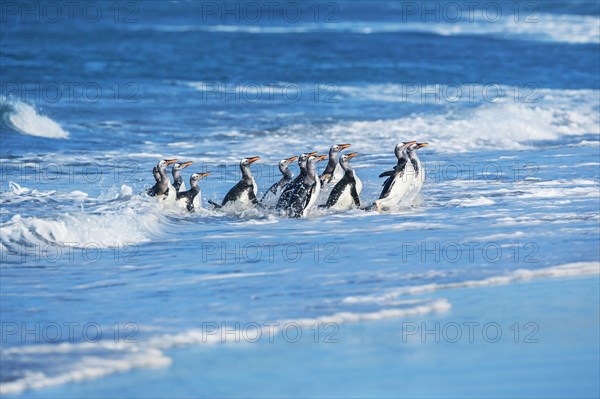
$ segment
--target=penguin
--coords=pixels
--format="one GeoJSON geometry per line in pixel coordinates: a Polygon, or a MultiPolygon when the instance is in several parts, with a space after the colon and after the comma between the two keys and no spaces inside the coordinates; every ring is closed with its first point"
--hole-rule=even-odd
{"type": "MultiPolygon", "coordinates": [[[[425,180],[425,169],[417,155],[417,150],[426,146],[428,146],[428,143],[416,143],[409,146],[406,151],[408,158],[412,164],[414,171],[414,179],[410,188],[405,196],[405,202],[412,202],[413,205],[417,205],[419,201],[418,197],[425,180]]],[[[394,172],[394,170],[381,173],[378,177],[391,176],[394,172]]]]}
{"type": "Polygon", "coordinates": [[[175,159],[167,160],[169,159],[163,159],[155,167],[156,171],[154,174],[159,174],[159,179],[151,189],[147,190],[147,194],[151,196],[155,196],[162,200],[171,199],[175,199],[176,195],[176,192],[174,188],[171,184],[169,177],[166,171],[167,166],[178,161],[175,159]]]}
{"type": "Polygon", "coordinates": [[[362,190],[362,183],[348,162],[359,154],[355,152],[352,153],[343,155],[340,158],[340,165],[345,173],[342,179],[339,180],[334,187],[328,197],[325,207],[337,210],[346,210],[351,208],[354,206],[360,209],[360,202],[359,195],[362,190]]]}
{"type": "Polygon", "coordinates": [[[349,144],[334,144],[329,151],[329,159],[324,171],[319,177],[321,184],[321,189],[320,196],[318,200],[318,205],[323,206],[325,205],[334,186],[344,176],[344,172],[339,163],[339,155],[341,151],[352,146],[349,144]]]}
{"type": "Polygon", "coordinates": [[[172,173],[174,180],[173,186],[176,190],[176,192],[183,191],[187,190],[186,189],[184,181],[181,175],[181,170],[182,170],[193,163],[194,162],[189,162],[181,163],[177,163],[173,164],[172,169],[172,173]]]}
{"type": "Polygon", "coordinates": [[[307,161],[306,174],[305,178],[294,188],[289,202],[286,209],[288,217],[298,218],[307,215],[308,211],[314,206],[318,198],[321,186],[320,180],[316,171],[316,163],[327,158],[327,155],[323,155],[319,156],[310,156],[307,161]]]}
{"type": "Polygon", "coordinates": [[[240,169],[242,173],[242,177],[240,181],[229,190],[220,205],[211,200],[208,202],[217,208],[225,207],[226,205],[240,207],[245,209],[256,206],[259,203],[256,197],[257,189],[257,185],[250,170],[250,165],[260,159],[260,157],[257,156],[253,157],[245,158],[240,161],[240,169]]]}
{"type": "Polygon", "coordinates": [[[184,207],[189,212],[193,212],[195,209],[200,207],[201,199],[201,191],[199,185],[199,181],[210,174],[210,173],[195,173],[190,176],[190,189],[186,191],[179,191],[176,196],[178,205],[184,207]]]}
{"type": "Polygon", "coordinates": [[[268,189],[263,196],[260,201],[262,205],[272,206],[276,204],[286,184],[292,181],[293,174],[289,168],[289,165],[299,157],[294,156],[289,158],[280,160],[279,165],[279,170],[283,176],[268,189]]]}
{"type": "Polygon", "coordinates": [[[330,148],[329,153],[329,158],[328,163],[323,173],[319,177],[321,184],[334,185],[345,175],[339,164],[339,153],[343,150],[350,147],[352,144],[335,144],[330,148]]]}
{"type": "MultiPolygon", "coordinates": [[[[429,145],[428,143],[416,143],[415,145],[408,147],[407,154],[412,163],[415,170],[415,175],[416,179],[420,181],[421,187],[425,180],[425,170],[421,163],[421,162],[417,155],[416,150],[429,145]]],[[[390,176],[394,173],[394,169],[390,171],[387,171],[380,174],[379,177],[383,177],[390,176]]]]}
{"type": "Polygon", "coordinates": [[[378,212],[396,208],[403,199],[413,183],[415,176],[414,169],[407,155],[407,149],[412,145],[416,144],[415,140],[410,142],[398,143],[395,148],[395,154],[398,160],[397,164],[392,172],[384,182],[382,191],[378,199],[374,204],[378,212]]]}
{"type": "Polygon", "coordinates": [[[410,199],[412,204],[414,205],[418,204],[419,200],[418,196],[421,190],[425,180],[425,169],[417,155],[417,150],[426,146],[428,146],[428,143],[416,143],[408,147],[407,151],[407,155],[412,164],[414,169],[415,177],[412,185],[407,195],[410,199]]]}
{"type": "Polygon", "coordinates": [[[303,153],[298,157],[299,175],[291,181],[287,183],[282,192],[277,202],[276,209],[284,209],[288,204],[294,189],[300,182],[302,182],[306,175],[306,170],[307,162],[309,157],[317,155],[317,152],[313,152],[309,153],[303,153]]]}

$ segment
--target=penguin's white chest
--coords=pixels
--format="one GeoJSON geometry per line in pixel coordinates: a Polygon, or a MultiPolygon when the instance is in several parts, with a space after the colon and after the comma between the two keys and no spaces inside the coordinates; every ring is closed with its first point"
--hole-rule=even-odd
{"type": "Polygon", "coordinates": [[[249,190],[244,190],[244,191],[240,196],[238,200],[239,202],[245,206],[249,206],[252,205],[252,201],[250,199],[250,195],[251,191],[249,190]]]}
{"type": "MultiPolygon", "coordinates": [[[[352,195],[352,183],[345,186],[340,195],[336,203],[331,206],[331,209],[338,210],[346,210],[351,208],[356,204],[352,195]]],[[[362,183],[359,178],[355,175],[355,185],[357,194],[360,195],[362,188],[362,183]]]]}
{"type": "Polygon", "coordinates": [[[340,164],[339,162],[335,167],[332,178],[329,184],[335,185],[338,182],[344,177],[344,171],[340,164]]]}
{"type": "Polygon", "coordinates": [[[405,172],[401,175],[397,175],[392,186],[390,196],[399,202],[405,195],[415,180],[415,171],[412,163],[408,162],[405,167],[405,172]]]}
{"type": "Polygon", "coordinates": [[[362,182],[359,178],[359,177],[355,175],[356,187],[357,194],[359,194],[360,195],[362,191],[362,182]]]}
{"type": "Polygon", "coordinates": [[[331,207],[331,209],[338,210],[345,210],[351,208],[353,204],[353,201],[351,193],[351,186],[349,184],[345,186],[337,200],[331,207]]]}
{"type": "Polygon", "coordinates": [[[316,203],[320,193],[321,189],[321,185],[319,179],[316,179],[315,186],[311,194],[308,202],[306,207],[304,208],[303,212],[303,216],[307,215],[311,208],[313,208],[316,203]]]}
{"type": "Polygon", "coordinates": [[[173,185],[169,182],[168,187],[168,193],[164,195],[161,196],[160,199],[163,203],[167,203],[171,204],[175,203],[176,199],[176,190],[173,185]]]}

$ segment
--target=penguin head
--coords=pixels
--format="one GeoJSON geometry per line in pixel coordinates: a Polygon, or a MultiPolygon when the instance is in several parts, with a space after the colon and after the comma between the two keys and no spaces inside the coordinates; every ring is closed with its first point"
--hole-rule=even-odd
{"type": "Polygon", "coordinates": [[[191,161],[187,162],[181,163],[174,163],[173,166],[173,171],[180,171],[194,163],[191,161]]]}
{"type": "Polygon", "coordinates": [[[411,145],[416,144],[416,141],[411,141],[409,142],[401,142],[396,145],[395,150],[396,157],[399,159],[403,157],[405,152],[411,145]]]}
{"type": "Polygon", "coordinates": [[[308,159],[308,163],[309,165],[313,165],[319,162],[328,158],[328,156],[326,155],[310,155],[308,159]]]}
{"type": "Polygon", "coordinates": [[[317,155],[318,152],[314,151],[316,152],[306,153],[304,153],[299,156],[298,160],[298,164],[301,166],[306,165],[307,162],[310,156],[314,156],[317,155]]]}
{"type": "Polygon", "coordinates": [[[166,168],[167,166],[177,162],[177,159],[163,159],[156,165],[160,168],[166,168]]]}
{"type": "Polygon", "coordinates": [[[196,182],[200,180],[209,175],[210,175],[210,172],[206,172],[208,173],[193,173],[190,177],[190,182],[196,182]]]}
{"type": "Polygon", "coordinates": [[[253,156],[255,157],[250,157],[242,159],[240,162],[240,167],[247,167],[251,165],[253,163],[259,160],[261,158],[258,156],[253,156]]]}
{"type": "Polygon", "coordinates": [[[417,142],[415,141],[416,142],[405,143],[406,147],[406,153],[409,154],[413,154],[416,150],[418,148],[417,146],[417,142]]]}
{"type": "Polygon", "coordinates": [[[342,155],[340,159],[341,161],[345,163],[349,162],[349,160],[357,156],[359,154],[355,152],[352,153],[348,154],[346,154],[342,155]]]}
{"type": "Polygon", "coordinates": [[[348,148],[352,145],[350,144],[334,144],[330,149],[329,153],[329,157],[331,158],[335,157],[338,153],[344,149],[348,148]]]}
{"type": "Polygon", "coordinates": [[[411,156],[415,154],[417,150],[423,147],[428,146],[428,143],[419,143],[415,142],[413,143],[407,143],[408,147],[407,148],[407,154],[411,155],[411,156]]]}
{"type": "Polygon", "coordinates": [[[284,168],[288,166],[294,161],[299,158],[296,156],[294,156],[289,158],[280,160],[279,164],[280,168],[284,168]]]}

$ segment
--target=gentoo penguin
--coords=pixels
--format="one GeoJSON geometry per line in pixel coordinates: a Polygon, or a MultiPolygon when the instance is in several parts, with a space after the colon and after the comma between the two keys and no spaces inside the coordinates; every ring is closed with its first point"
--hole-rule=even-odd
{"type": "Polygon", "coordinates": [[[375,201],[375,207],[379,212],[396,208],[403,199],[413,183],[415,176],[414,169],[407,155],[407,149],[412,145],[416,144],[415,140],[410,142],[398,143],[395,148],[395,154],[398,160],[393,172],[386,180],[383,185],[383,189],[378,200],[375,201]]]}
{"type": "Polygon", "coordinates": [[[352,144],[335,144],[330,148],[329,153],[329,158],[328,163],[323,173],[319,177],[321,184],[330,184],[334,185],[345,175],[339,164],[339,153],[344,149],[349,148],[352,144]]]}
{"type": "Polygon", "coordinates": [[[176,190],[176,192],[183,191],[187,190],[186,189],[185,184],[181,175],[181,170],[182,170],[193,163],[194,162],[189,162],[181,163],[177,163],[173,164],[172,169],[172,173],[174,180],[173,186],[176,190]]]}
{"type": "Polygon", "coordinates": [[[329,151],[329,160],[324,172],[320,175],[321,189],[320,196],[318,199],[318,205],[321,206],[325,205],[334,186],[344,176],[344,172],[339,163],[339,155],[342,150],[350,147],[350,144],[334,144],[329,151]]]}
{"type": "Polygon", "coordinates": [[[211,173],[195,173],[190,176],[190,189],[186,191],[179,191],[177,194],[177,203],[181,206],[186,208],[188,212],[193,212],[195,209],[200,207],[201,199],[201,191],[199,185],[199,181],[211,173]]]}
{"type": "Polygon", "coordinates": [[[221,208],[226,206],[233,206],[244,209],[255,206],[258,202],[256,197],[257,189],[257,185],[250,170],[250,165],[260,159],[260,157],[257,156],[253,157],[245,158],[240,161],[240,167],[242,174],[241,180],[229,190],[220,205],[210,200],[208,201],[217,208],[221,208]]]}
{"type": "MultiPolygon", "coordinates": [[[[428,143],[416,143],[407,149],[407,154],[412,163],[415,170],[415,175],[416,179],[420,181],[422,186],[425,180],[425,170],[420,160],[417,155],[416,150],[417,150],[423,147],[428,146],[428,143]]],[[[390,170],[392,171],[387,171],[380,174],[379,177],[391,176],[394,172],[394,170],[390,170]]]]}
{"type": "Polygon", "coordinates": [[[408,195],[409,195],[413,204],[418,202],[417,199],[425,180],[425,169],[417,155],[417,150],[423,147],[428,146],[428,143],[416,143],[408,147],[407,152],[408,157],[412,164],[414,169],[415,177],[412,186],[408,195]]]}
{"type": "Polygon", "coordinates": [[[159,176],[159,179],[154,186],[147,191],[147,194],[151,196],[156,196],[162,199],[176,199],[176,194],[175,190],[171,184],[170,179],[166,171],[167,166],[177,162],[176,158],[169,160],[165,159],[159,162],[156,166],[156,172],[159,176]]]}
{"type": "Polygon", "coordinates": [[[315,156],[318,152],[312,152],[310,153],[303,153],[298,157],[299,175],[291,181],[287,183],[282,192],[277,202],[276,209],[283,209],[287,207],[293,191],[296,186],[305,178],[307,171],[307,161],[310,156],[315,156]]]}
{"type": "Polygon", "coordinates": [[[286,209],[288,216],[296,218],[306,216],[308,212],[315,204],[319,195],[321,184],[316,171],[316,163],[327,158],[327,155],[322,155],[320,156],[310,156],[307,161],[306,174],[305,178],[294,188],[290,200],[286,209]]]}
{"type": "MultiPolygon", "coordinates": [[[[405,196],[403,202],[416,204],[419,202],[418,197],[425,180],[425,169],[417,155],[417,150],[428,145],[428,143],[416,143],[409,146],[406,151],[408,157],[414,169],[414,178],[411,186],[405,196]]],[[[391,176],[394,172],[394,170],[381,173],[378,177],[391,176]]]]}
{"type": "Polygon", "coordinates": [[[283,176],[268,189],[265,193],[261,199],[261,204],[269,206],[274,206],[277,202],[286,184],[292,181],[293,175],[290,169],[289,170],[289,165],[299,157],[294,156],[289,158],[280,160],[279,165],[279,170],[283,176]]]}
{"type": "Polygon", "coordinates": [[[359,195],[362,190],[362,183],[348,162],[359,154],[355,152],[349,154],[345,154],[340,157],[340,165],[345,173],[343,178],[338,181],[332,190],[325,205],[326,208],[331,208],[337,210],[346,210],[352,208],[353,206],[360,207],[359,195]]]}

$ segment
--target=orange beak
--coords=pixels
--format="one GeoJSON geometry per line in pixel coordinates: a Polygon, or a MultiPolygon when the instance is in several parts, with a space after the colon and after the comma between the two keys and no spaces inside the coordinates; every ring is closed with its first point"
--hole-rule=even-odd
{"type": "Polygon", "coordinates": [[[308,153],[308,156],[316,156],[318,153],[318,151],[313,151],[315,152],[308,153]]]}
{"type": "Polygon", "coordinates": [[[294,161],[299,158],[296,156],[292,156],[294,157],[291,157],[285,160],[289,163],[294,161]]]}
{"type": "Polygon", "coordinates": [[[338,144],[338,147],[343,150],[344,149],[348,148],[352,145],[350,144],[338,144]]]}
{"type": "Polygon", "coordinates": [[[430,145],[427,143],[417,143],[418,148],[420,148],[430,145]]]}
{"type": "Polygon", "coordinates": [[[169,160],[165,160],[167,165],[170,165],[177,162],[177,159],[173,159],[169,160]]]}
{"type": "Polygon", "coordinates": [[[193,162],[191,161],[187,162],[181,164],[181,168],[184,168],[193,164],[193,162]]]}
{"type": "Polygon", "coordinates": [[[256,157],[252,157],[248,158],[248,163],[251,164],[259,160],[261,158],[258,156],[254,156],[256,157]]]}
{"type": "Polygon", "coordinates": [[[210,175],[210,172],[206,172],[208,173],[199,173],[200,177],[203,178],[210,175]]]}
{"type": "Polygon", "coordinates": [[[350,159],[355,157],[359,154],[355,152],[352,153],[348,154],[347,153],[347,158],[350,159]]]}
{"type": "Polygon", "coordinates": [[[328,155],[319,155],[321,156],[317,156],[318,161],[320,161],[324,160],[328,158],[328,155]]]}

